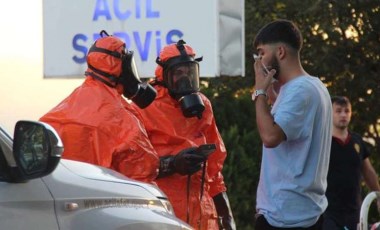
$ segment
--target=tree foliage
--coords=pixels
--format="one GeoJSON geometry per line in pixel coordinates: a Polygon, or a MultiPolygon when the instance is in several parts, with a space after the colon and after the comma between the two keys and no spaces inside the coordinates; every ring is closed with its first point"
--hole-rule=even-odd
{"type": "Polygon", "coordinates": [[[378,155],[380,151],[380,99],[380,86],[378,78],[380,78],[380,2],[376,0],[307,0],[303,1],[295,0],[245,0],[245,7],[246,77],[223,77],[212,79],[202,79],[204,84],[202,90],[212,101],[217,124],[222,135],[228,151],[228,156],[223,171],[228,190],[229,197],[237,224],[238,229],[253,229],[252,221],[255,209],[256,190],[259,176],[261,156],[261,141],[256,129],[254,105],[250,98],[254,84],[254,79],[252,73],[252,41],[258,30],[267,23],[275,19],[283,18],[296,22],[302,32],[304,39],[304,47],[302,53],[302,64],[307,72],[318,77],[327,85],[331,95],[344,95],[349,97],[353,106],[353,117],[350,128],[361,134],[372,141],[373,153],[371,160],[379,173],[380,166],[378,155]]]}

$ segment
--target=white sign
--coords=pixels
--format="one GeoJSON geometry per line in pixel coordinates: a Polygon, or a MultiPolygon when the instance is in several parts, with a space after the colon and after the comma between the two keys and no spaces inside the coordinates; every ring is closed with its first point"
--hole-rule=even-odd
{"type": "MultiPolygon", "coordinates": [[[[87,68],[86,55],[93,42],[98,39],[101,30],[105,30],[111,35],[116,36],[125,41],[127,48],[134,51],[136,63],[139,66],[140,77],[153,77],[156,66],[155,61],[162,47],[182,39],[195,50],[197,56],[203,56],[203,60],[200,64],[201,77],[211,77],[230,74],[229,70],[223,71],[221,65],[221,55],[220,50],[225,50],[229,43],[220,39],[219,33],[221,33],[219,24],[226,20],[220,17],[219,8],[226,8],[224,3],[229,0],[97,0],[43,0],[44,44],[44,76],[48,78],[53,77],[82,77],[87,68]]],[[[233,50],[227,48],[228,54],[223,55],[223,63],[228,56],[235,58],[231,63],[237,63],[238,66],[228,66],[235,75],[244,76],[244,22],[243,18],[244,6],[243,0],[239,0],[239,4],[233,4],[239,8],[233,10],[238,13],[241,21],[233,30],[236,37],[232,39],[235,44],[233,50]]],[[[229,31],[224,22],[223,31],[229,31]]]]}

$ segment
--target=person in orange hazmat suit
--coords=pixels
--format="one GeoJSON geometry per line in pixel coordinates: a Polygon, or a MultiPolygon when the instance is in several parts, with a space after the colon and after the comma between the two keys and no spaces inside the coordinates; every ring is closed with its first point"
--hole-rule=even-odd
{"type": "MultiPolygon", "coordinates": [[[[87,56],[87,68],[85,81],[66,98],[46,114],[39,119],[53,126],[62,139],[64,146],[63,158],[90,163],[113,169],[133,179],[154,184],[154,180],[158,177],[160,162],[156,152],[150,142],[143,124],[136,118],[134,108],[122,96],[131,99],[134,104],[141,108],[145,108],[156,98],[156,90],[148,84],[141,82],[133,57],[133,52],[126,50],[125,43],[116,37],[108,35],[106,31],[101,31],[101,36],[91,47],[87,56]]],[[[175,161],[177,166],[186,161],[185,156],[192,152],[193,148],[181,150],[175,161]]]]}
{"type": "Polygon", "coordinates": [[[176,216],[187,222],[196,229],[236,229],[235,224],[226,192],[226,188],[222,173],[223,164],[226,157],[226,150],[222,139],[216,125],[210,101],[199,90],[199,62],[203,58],[195,58],[195,51],[183,41],[179,39],[178,43],[171,44],[164,47],[156,61],[158,65],[155,71],[156,78],[150,83],[157,89],[157,96],[155,100],[148,108],[141,110],[135,106],[140,118],[143,122],[151,142],[161,160],[160,164],[166,163],[166,174],[160,174],[155,183],[165,192],[173,205],[176,216]],[[175,157],[169,154],[169,149],[173,148],[178,151],[184,148],[195,147],[206,143],[215,144],[217,149],[205,160],[202,169],[198,168],[187,174],[182,174],[170,169],[171,163],[175,157]]]}

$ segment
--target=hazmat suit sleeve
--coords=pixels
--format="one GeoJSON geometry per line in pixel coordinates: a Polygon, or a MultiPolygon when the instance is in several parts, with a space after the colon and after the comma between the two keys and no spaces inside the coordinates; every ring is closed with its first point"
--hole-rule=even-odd
{"type": "Polygon", "coordinates": [[[137,113],[132,106],[122,99],[122,103],[125,109],[133,115],[129,120],[135,124],[137,131],[130,132],[133,130],[121,130],[120,134],[125,136],[121,138],[120,143],[114,148],[112,163],[112,168],[121,173],[134,179],[151,183],[158,175],[159,159],[153,147],[150,142],[144,126],[140,120],[136,117],[137,113]]]}
{"type": "Polygon", "coordinates": [[[227,155],[227,152],[224,143],[216,125],[215,119],[213,113],[210,101],[204,98],[205,106],[209,108],[204,111],[209,113],[202,116],[205,116],[211,117],[211,122],[208,126],[205,131],[206,141],[208,143],[212,143],[216,144],[217,148],[215,152],[209,156],[207,163],[207,171],[209,178],[209,182],[210,188],[209,193],[211,197],[212,197],[222,192],[226,191],[226,187],[224,181],[222,173],[223,165],[227,155]]]}
{"type": "Polygon", "coordinates": [[[221,229],[225,229],[232,230],[236,229],[236,225],[234,219],[231,208],[226,191],[227,190],[225,185],[224,180],[222,173],[223,165],[226,158],[227,153],[225,148],[224,143],[217,128],[210,102],[206,99],[206,105],[210,107],[208,116],[212,118],[211,123],[205,131],[207,143],[215,143],[217,146],[217,151],[211,154],[207,162],[208,164],[207,172],[209,177],[209,183],[210,187],[209,192],[210,195],[213,199],[214,203],[218,216],[219,221],[219,225],[221,229]]]}

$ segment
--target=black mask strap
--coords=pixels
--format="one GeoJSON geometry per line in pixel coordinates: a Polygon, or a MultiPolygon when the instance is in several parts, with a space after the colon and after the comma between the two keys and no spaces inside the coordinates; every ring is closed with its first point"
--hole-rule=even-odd
{"type": "MultiPolygon", "coordinates": [[[[186,50],[184,44],[186,44],[187,43],[183,40],[181,39],[177,42],[176,46],[180,53],[180,54],[179,58],[175,57],[176,60],[180,60],[179,62],[195,61],[199,62],[202,61],[203,57],[195,58],[195,59],[191,56],[186,53],[186,50]]],[[[160,58],[158,56],[156,59],[156,63],[165,69],[167,68],[170,63],[171,65],[170,61],[165,62],[162,62],[160,58]]],[[[168,59],[170,60],[170,58],[168,59]]]]}
{"type": "Polygon", "coordinates": [[[92,72],[90,72],[86,71],[85,74],[86,76],[90,76],[97,80],[98,80],[110,87],[113,88],[117,85],[115,84],[113,84],[109,82],[98,76],[92,72]]]}
{"type": "MultiPolygon", "coordinates": [[[[115,87],[118,81],[118,78],[112,75],[98,69],[97,69],[91,65],[89,64],[88,63],[88,67],[96,73],[100,75],[102,75],[106,77],[111,80],[112,83],[107,82],[106,84],[111,87],[115,87]],[[115,84],[112,84],[113,83],[115,84]]],[[[95,75],[94,77],[93,74],[88,74],[99,80],[100,79],[101,79],[101,78],[95,75]]],[[[101,81],[104,83],[106,82],[103,78],[101,81]]]]}
{"type": "Polygon", "coordinates": [[[123,55],[120,53],[115,51],[111,51],[103,48],[96,47],[96,43],[90,48],[89,53],[94,52],[98,52],[105,53],[114,57],[121,59],[123,55]]]}
{"type": "Polygon", "coordinates": [[[185,49],[184,44],[186,44],[186,42],[184,40],[180,39],[177,43],[176,45],[178,50],[180,51],[181,56],[190,56],[186,53],[185,49]]]}
{"type": "MultiPolygon", "coordinates": [[[[91,47],[89,51],[89,53],[92,52],[98,52],[105,53],[114,57],[122,59],[120,58],[122,58],[122,54],[118,52],[114,51],[112,51],[102,48],[96,47],[96,41],[91,47]]],[[[103,39],[104,36],[111,36],[104,30],[103,29],[100,33],[100,35],[103,39]]]]}
{"type": "Polygon", "coordinates": [[[163,63],[159,57],[156,58],[156,63],[162,67],[164,67],[164,61],[163,63]]]}

